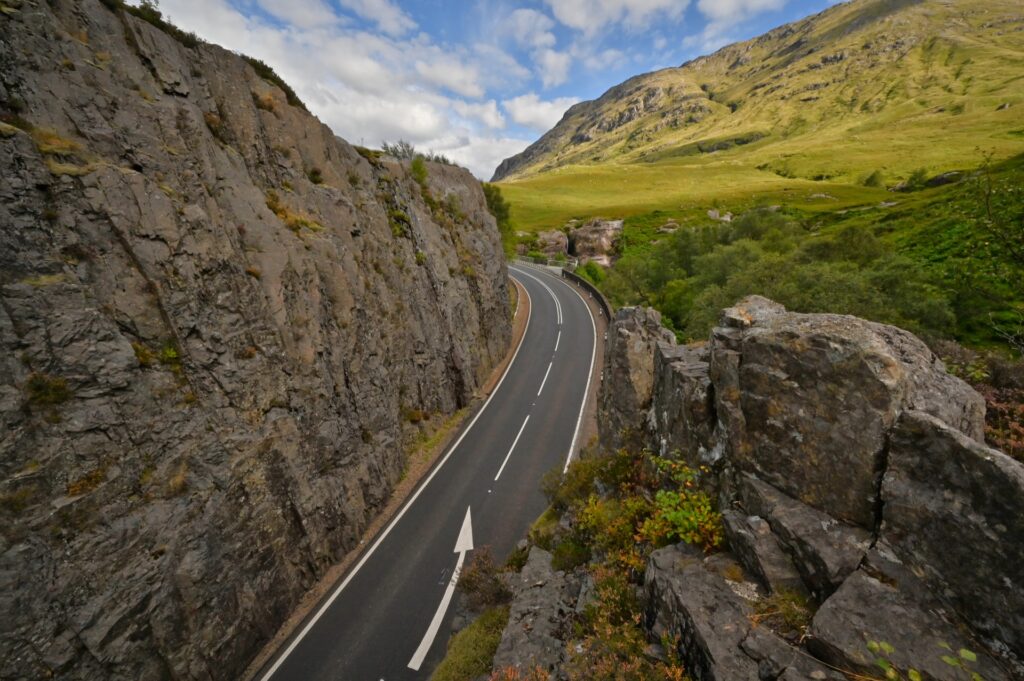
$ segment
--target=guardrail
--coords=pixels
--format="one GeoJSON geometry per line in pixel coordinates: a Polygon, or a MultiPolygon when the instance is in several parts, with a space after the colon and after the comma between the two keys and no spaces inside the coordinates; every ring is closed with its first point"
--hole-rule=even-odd
{"type": "Polygon", "coordinates": [[[590,282],[582,277],[563,267],[561,271],[562,277],[572,281],[588,292],[592,298],[596,300],[605,317],[606,322],[610,324],[612,320],[612,309],[610,304],[600,291],[590,282]]]}
{"type": "Polygon", "coordinates": [[[513,258],[516,262],[533,265],[537,265],[559,270],[566,269],[573,271],[578,267],[578,259],[573,257],[568,257],[562,260],[544,257],[538,258],[539,257],[519,256],[518,255],[513,258]]]}

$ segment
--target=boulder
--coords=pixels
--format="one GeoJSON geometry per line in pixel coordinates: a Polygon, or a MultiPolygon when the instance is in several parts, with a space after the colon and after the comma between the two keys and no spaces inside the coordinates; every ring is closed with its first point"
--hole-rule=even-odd
{"type": "Polygon", "coordinates": [[[567,580],[565,573],[552,569],[552,554],[534,546],[522,571],[512,579],[513,600],[508,621],[492,663],[495,669],[505,668],[532,669],[539,666],[550,673],[556,673],[565,661],[566,643],[559,638],[563,620],[573,612],[580,585],[567,580]]]}
{"type": "Polygon", "coordinates": [[[722,450],[715,446],[714,434],[716,423],[714,408],[714,395],[710,380],[707,347],[703,345],[682,346],[663,342],[656,345],[654,356],[654,381],[648,427],[657,435],[653,439],[654,448],[660,455],[680,458],[694,469],[719,462],[722,450]]]}
{"type": "Polygon", "coordinates": [[[940,360],[918,339],[906,331],[844,315],[789,313],[783,306],[754,295],[725,311],[718,326],[713,330],[710,350],[711,378],[715,390],[716,408],[732,465],[754,474],[792,496],[839,519],[868,528],[875,527],[879,472],[883,466],[886,436],[902,410],[919,409],[937,417],[976,440],[983,439],[984,400],[965,383],[947,374],[940,360]]]}
{"type": "Polygon", "coordinates": [[[883,479],[884,518],[881,535],[905,564],[922,578],[980,633],[1024,658],[1024,471],[1024,465],[1002,453],[977,442],[934,417],[916,410],[903,413],[892,435],[887,469],[883,479]]]}
{"type": "Polygon", "coordinates": [[[568,238],[566,234],[559,230],[552,230],[537,233],[538,250],[546,255],[553,257],[560,255],[567,255],[568,251],[568,238]]]}
{"type": "Polygon", "coordinates": [[[701,563],[700,554],[685,545],[665,547],[652,553],[645,575],[645,586],[648,605],[648,625],[657,637],[666,636],[677,641],[677,653],[682,657],[691,676],[698,681],[754,681],[758,679],[758,663],[743,652],[740,646],[752,626],[749,618],[753,611],[728,585],[723,578],[706,570],[701,563]]]}
{"type": "Polygon", "coordinates": [[[654,382],[654,351],[659,343],[673,344],[675,340],[671,332],[661,326],[661,317],[656,311],[646,308],[623,308],[618,311],[608,331],[603,376],[604,384],[615,388],[600,390],[598,420],[601,442],[606,448],[615,449],[628,443],[643,446],[647,444],[643,438],[644,418],[651,404],[654,382]]]}
{"type": "Polygon", "coordinates": [[[782,590],[800,593],[807,592],[800,575],[767,521],[759,516],[749,516],[733,510],[727,510],[722,513],[725,533],[731,549],[739,558],[744,567],[758,577],[764,586],[773,592],[782,590]]]}
{"type": "Polygon", "coordinates": [[[784,494],[773,487],[751,476],[742,476],[739,487],[741,498],[747,512],[766,519],[775,535],[782,541],[807,587],[820,601],[834,592],[859,565],[871,544],[871,534],[861,528],[843,523],[784,494]]]}
{"type": "Polygon", "coordinates": [[[572,231],[570,237],[571,253],[579,258],[581,263],[592,261],[606,267],[611,266],[618,249],[618,243],[623,230],[624,220],[605,220],[595,219],[572,231]]]}
{"type": "Polygon", "coordinates": [[[970,671],[979,673],[987,681],[1002,681],[1010,678],[1005,671],[976,644],[963,636],[958,629],[933,612],[926,612],[896,589],[858,570],[847,579],[836,593],[822,604],[811,623],[808,647],[816,656],[834,666],[862,674],[877,674],[879,669],[875,661],[881,656],[903,672],[912,668],[918,670],[923,678],[938,681],[960,681],[970,675],[942,660],[943,655],[956,656],[960,649],[971,650],[976,656],[976,661],[968,664],[970,671]],[[873,652],[867,647],[870,641],[885,643],[892,647],[891,652],[873,652]]]}

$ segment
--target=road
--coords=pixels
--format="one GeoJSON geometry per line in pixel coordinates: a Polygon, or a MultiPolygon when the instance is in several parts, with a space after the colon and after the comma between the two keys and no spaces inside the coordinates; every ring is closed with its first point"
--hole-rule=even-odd
{"type": "Polygon", "coordinates": [[[532,304],[526,331],[516,354],[495,390],[398,513],[355,564],[255,678],[264,681],[401,681],[426,678],[444,655],[452,614],[449,606],[460,565],[472,558],[472,550],[488,544],[497,560],[503,560],[547,505],[539,490],[540,476],[555,466],[566,466],[570,452],[578,449],[578,433],[595,360],[596,327],[588,306],[570,285],[548,271],[513,265],[509,272],[526,288],[532,304]]]}

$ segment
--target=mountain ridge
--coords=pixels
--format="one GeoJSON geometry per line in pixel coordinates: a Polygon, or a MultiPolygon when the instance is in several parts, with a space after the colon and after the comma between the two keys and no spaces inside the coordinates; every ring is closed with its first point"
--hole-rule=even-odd
{"type": "MultiPolygon", "coordinates": [[[[851,177],[863,168],[829,161],[828,155],[804,149],[808,135],[826,136],[830,141],[859,132],[865,140],[846,144],[860,153],[882,138],[878,129],[887,125],[913,139],[935,139],[932,128],[950,128],[953,160],[934,153],[936,169],[963,164],[974,157],[978,128],[989,128],[997,113],[1013,124],[1020,123],[1020,95],[1013,86],[1024,62],[1024,17],[1015,3],[999,0],[987,4],[972,0],[854,0],[674,67],[639,75],[607,90],[600,98],[572,106],[558,124],[520,154],[501,162],[492,181],[515,181],[570,166],[649,162],[761,143],[757,162],[804,177],[851,177]],[[954,123],[917,120],[922,117],[945,113],[954,123]],[[801,157],[788,168],[771,158],[788,155],[801,157]]],[[[1024,149],[1015,139],[995,138],[992,143],[1003,149],[1024,149]]]]}

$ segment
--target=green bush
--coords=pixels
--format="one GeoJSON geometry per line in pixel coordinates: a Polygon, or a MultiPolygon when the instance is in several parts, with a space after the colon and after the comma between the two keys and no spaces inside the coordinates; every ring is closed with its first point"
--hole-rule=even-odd
{"type": "Polygon", "coordinates": [[[426,188],[426,185],[428,177],[428,170],[423,156],[417,155],[412,160],[410,167],[410,173],[412,177],[422,188],[426,188]]]}
{"type": "Polygon", "coordinates": [[[862,184],[867,187],[879,188],[884,186],[884,176],[880,170],[875,170],[863,180],[862,184]]]}
{"type": "Polygon", "coordinates": [[[430,677],[430,681],[469,681],[490,673],[493,660],[509,617],[508,605],[487,609],[472,623],[453,637],[449,643],[446,655],[430,677]]]}
{"type": "Polygon", "coordinates": [[[515,252],[516,238],[510,222],[510,214],[511,208],[510,204],[503,196],[500,188],[496,185],[488,183],[482,183],[482,188],[489,213],[495,218],[506,254],[510,256],[515,252]]]}

